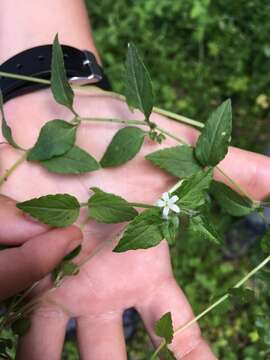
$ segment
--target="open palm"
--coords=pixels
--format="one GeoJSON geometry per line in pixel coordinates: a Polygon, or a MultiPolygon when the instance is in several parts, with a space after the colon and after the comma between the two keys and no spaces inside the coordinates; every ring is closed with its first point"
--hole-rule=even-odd
{"type": "MultiPolygon", "coordinates": [[[[118,360],[127,359],[122,328],[122,314],[125,309],[134,306],[140,313],[149,333],[156,344],[161,341],[153,334],[153,325],[165,312],[172,311],[174,324],[178,326],[191,320],[193,316],[190,306],[173,278],[170,262],[168,247],[165,241],[155,248],[118,253],[111,252],[117,241],[112,241],[122,228],[118,225],[102,225],[90,220],[84,228],[83,249],[77,260],[85,262],[78,275],[66,279],[60,287],[49,294],[34,315],[31,329],[21,341],[18,352],[18,359],[48,360],[60,359],[66,326],[69,318],[76,318],[78,327],[78,340],[81,359],[100,360],[118,360]]],[[[106,169],[80,176],[62,176],[50,173],[37,164],[24,162],[2,187],[2,193],[20,201],[47,194],[68,193],[76,196],[82,203],[88,200],[90,187],[97,186],[106,191],[120,195],[132,202],[154,203],[162,193],[172,186],[175,180],[152,166],[143,159],[145,155],[157,149],[158,145],[147,139],[143,148],[137,157],[127,164],[118,168],[106,169]]],[[[18,98],[6,105],[6,114],[17,142],[25,148],[31,147],[35,141],[41,127],[45,122],[56,118],[68,119],[71,115],[53,102],[48,90],[18,98]]],[[[76,107],[81,116],[120,118],[138,118],[138,113],[131,114],[125,104],[119,101],[101,97],[90,97],[82,96],[77,98],[76,107]]],[[[77,137],[77,144],[99,159],[119,126],[114,124],[85,123],[80,126],[77,137]]],[[[197,325],[193,325],[174,339],[172,347],[177,358],[208,360],[216,359],[202,339],[197,325]]],[[[185,126],[173,123],[167,119],[157,116],[153,120],[193,143],[197,133],[185,126]]],[[[0,149],[0,174],[14,163],[19,156],[19,152],[3,144],[0,149]]],[[[39,286],[39,292],[49,287],[49,280],[45,279],[39,286]]],[[[88,216],[83,210],[79,221],[83,223],[88,216]]],[[[166,140],[163,146],[175,145],[170,140],[166,140]]]]}

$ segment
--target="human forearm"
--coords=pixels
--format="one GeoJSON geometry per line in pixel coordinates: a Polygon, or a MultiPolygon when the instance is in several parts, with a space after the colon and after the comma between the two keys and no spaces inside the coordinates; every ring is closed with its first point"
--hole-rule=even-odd
{"type": "Polygon", "coordinates": [[[32,47],[52,43],[55,34],[58,33],[61,44],[70,45],[82,49],[87,49],[93,52],[97,57],[97,52],[94,43],[84,2],[83,0],[30,0],[26,1],[22,0],[0,0],[0,63],[19,52],[32,47]]]}

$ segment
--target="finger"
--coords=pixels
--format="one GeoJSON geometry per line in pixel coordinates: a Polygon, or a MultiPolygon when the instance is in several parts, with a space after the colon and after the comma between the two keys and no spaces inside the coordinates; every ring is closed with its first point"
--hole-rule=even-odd
{"type": "Polygon", "coordinates": [[[65,255],[77,246],[81,241],[82,235],[80,231],[77,227],[73,226],[65,229],[55,229],[30,240],[20,247],[4,250],[0,252],[0,299],[6,298],[24,289],[29,286],[34,282],[42,278],[48,273],[53,270],[65,255]]]}
{"type": "Polygon", "coordinates": [[[16,207],[16,203],[14,200],[0,194],[0,244],[8,244],[17,245],[23,243],[28,239],[43,233],[48,230],[48,226],[42,224],[29,217],[16,207]]]}
{"type": "MultiPolygon", "coordinates": [[[[185,296],[176,283],[174,279],[170,279],[158,288],[145,302],[136,306],[154,343],[157,347],[160,343],[162,339],[154,334],[154,325],[165,313],[170,312],[172,313],[173,323],[174,329],[175,329],[185,324],[194,318],[191,308],[185,296]]],[[[175,335],[172,343],[170,347],[177,359],[194,359],[193,354],[197,353],[197,349],[200,349],[200,359],[214,360],[216,358],[213,354],[208,346],[201,336],[199,328],[197,324],[193,324],[185,330],[175,335]]]]}
{"type": "MultiPolygon", "coordinates": [[[[266,156],[248,151],[239,149],[234,147],[230,147],[227,155],[223,161],[219,165],[233,180],[237,182],[252,196],[258,199],[262,199],[270,195],[270,158],[266,156]]],[[[157,117],[158,121],[166,128],[173,130],[173,133],[178,134],[194,147],[195,145],[200,133],[192,127],[173,122],[165,118],[157,117]]],[[[215,178],[219,181],[223,182],[237,190],[228,179],[222,176],[220,172],[215,171],[215,178]]]]}
{"type": "Polygon", "coordinates": [[[61,357],[65,335],[68,320],[68,316],[60,309],[54,306],[50,306],[44,305],[34,313],[31,319],[31,326],[27,333],[19,340],[16,357],[17,360],[59,360],[61,357]]]}
{"type": "Polygon", "coordinates": [[[111,312],[109,313],[96,316],[82,317],[77,320],[77,333],[80,355],[80,360],[105,360],[109,359],[126,360],[127,356],[125,347],[125,343],[123,331],[122,314],[111,312]]]}
{"type": "MultiPolygon", "coordinates": [[[[259,200],[265,198],[270,195],[270,158],[266,156],[247,151],[232,147],[230,147],[229,152],[225,159],[219,165],[221,169],[227,173],[233,180],[238,182],[249,194],[259,200]]],[[[216,170],[215,175],[216,179],[220,181],[224,182],[231,187],[233,185],[216,170]]]]}

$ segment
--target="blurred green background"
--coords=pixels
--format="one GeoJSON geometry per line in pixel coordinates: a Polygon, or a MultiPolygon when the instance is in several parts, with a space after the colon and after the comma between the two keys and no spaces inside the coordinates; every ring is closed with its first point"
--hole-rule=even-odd
{"type": "MultiPolygon", "coordinates": [[[[88,7],[97,46],[103,60],[104,66],[116,91],[123,92],[122,75],[127,43],[131,41],[135,43],[150,71],[154,85],[157,105],[204,122],[211,110],[225,98],[232,97],[234,116],[234,126],[233,143],[246,149],[263,152],[270,138],[269,114],[270,104],[270,2],[266,0],[129,0],[86,0],[88,7]]],[[[256,243],[243,255],[229,261],[224,255],[224,251],[214,245],[206,244],[195,238],[188,237],[178,242],[177,247],[172,250],[172,260],[176,277],[187,295],[196,314],[206,307],[213,296],[217,295],[231,285],[256,264],[262,256],[259,247],[256,243]]],[[[270,296],[261,280],[262,276],[258,277],[248,285],[256,289],[257,303],[236,308],[225,306],[209,315],[201,323],[203,334],[211,343],[219,359],[230,360],[252,360],[269,359],[270,335],[260,338],[254,325],[257,314],[262,311],[269,312],[270,296]]],[[[147,360],[151,351],[150,342],[141,325],[136,337],[129,344],[130,356],[132,360],[147,360]]],[[[67,343],[65,359],[77,359],[72,343],[67,343]]],[[[216,218],[217,224],[226,230],[235,219],[223,217],[222,223],[216,218]]]]}

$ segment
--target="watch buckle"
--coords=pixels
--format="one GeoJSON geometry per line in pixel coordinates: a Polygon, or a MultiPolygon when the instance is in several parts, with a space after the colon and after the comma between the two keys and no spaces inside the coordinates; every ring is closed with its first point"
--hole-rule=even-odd
{"type": "Polygon", "coordinates": [[[84,85],[96,83],[102,80],[103,76],[101,71],[97,63],[94,55],[90,52],[86,50],[81,51],[84,53],[85,58],[83,61],[83,66],[88,68],[89,70],[90,75],[88,76],[83,76],[79,77],[75,76],[69,79],[69,82],[76,85],[84,85]]]}

